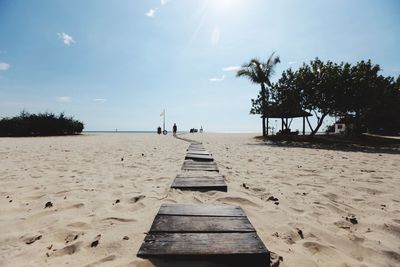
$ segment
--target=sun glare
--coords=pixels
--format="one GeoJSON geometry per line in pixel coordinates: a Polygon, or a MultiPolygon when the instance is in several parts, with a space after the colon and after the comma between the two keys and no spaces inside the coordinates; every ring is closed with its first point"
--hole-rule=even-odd
{"type": "Polygon", "coordinates": [[[208,3],[209,6],[213,9],[218,12],[224,13],[227,12],[231,12],[239,10],[240,4],[244,1],[242,0],[209,0],[208,3]]]}

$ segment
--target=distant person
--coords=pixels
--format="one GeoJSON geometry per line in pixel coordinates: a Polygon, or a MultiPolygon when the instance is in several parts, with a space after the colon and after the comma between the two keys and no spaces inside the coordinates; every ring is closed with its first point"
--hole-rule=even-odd
{"type": "Polygon", "coordinates": [[[175,136],[177,132],[177,127],[176,123],[174,123],[173,128],[173,135],[175,136]]]}
{"type": "Polygon", "coordinates": [[[203,133],[203,129],[201,125],[200,132],[201,133],[203,133]]]}
{"type": "Polygon", "coordinates": [[[161,127],[159,126],[157,129],[157,133],[160,135],[162,131],[161,127]]]}

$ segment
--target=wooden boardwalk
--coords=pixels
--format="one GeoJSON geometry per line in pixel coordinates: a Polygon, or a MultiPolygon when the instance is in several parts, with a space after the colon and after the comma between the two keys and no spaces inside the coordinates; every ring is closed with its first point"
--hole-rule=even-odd
{"type": "Polygon", "coordinates": [[[145,238],[138,252],[139,257],[151,259],[158,258],[180,261],[181,260],[188,260],[195,261],[202,260],[210,263],[228,266],[269,266],[269,252],[260,239],[242,209],[238,206],[181,205],[175,204],[163,204],[155,218],[148,234],[145,238]]]}
{"type": "MultiPolygon", "coordinates": [[[[270,254],[257,234],[244,212],[239,206],[225,205],[221,206],[207,205],[193,205],[163,204],[153,222],[150,230],[146,236],[138,252],[137,257],[149,259],[156,266],[210,266],[270,266],[270,254]]],[[[224,176],[220,175],[217,165],[212,155],[203,147],[202,143],[179,137],[175,137],[190,142],[182,167],[183,173],[176,176],[170,188],[183,190],[206,191],[214,190],[227,192],[227,187],[224,176]]]]}

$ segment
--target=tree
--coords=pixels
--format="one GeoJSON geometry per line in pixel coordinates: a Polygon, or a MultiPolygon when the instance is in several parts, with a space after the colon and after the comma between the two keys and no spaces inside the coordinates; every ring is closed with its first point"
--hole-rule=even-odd
{"type": "MultiPolygon", "coordinates": [[[[270,90],[271,84],[270,77],[274,74],[275,70],[275,66],[281,62],[279,56],[275,56],[275,53],[272,53],[266,62],[262,62],[257,59],[253,59],[248,63],[243,64],[236,74],[237,77],[245,77],[249,79],[252,83],[260,84],[261,87],[258,99],[261,100],[260,104],[259,109],[252,108],[250,112],[252,114],[259,114],[264,115],[266,109],[270,99],[270,90]]],[[[263,136],[266,136],[265,122],[265,118],[262,118],[262,124],[263,136]]],[[[258,101],[252,99],[253,105],[254,108],[254,101],[258,101]]]]}
{"type": "Polygon", "coordinates": [[[348,89],[350,76],[349,74],[350,66],[351,65],[342,63],[338,64],[328,61],[325,63],[317,58],[315,60],[311,61],[309,65],[305,64],[295,73],[297,90],[301,93],[302,102],[301,100],[302,108],[314,113],[317,118],[317,125],[313,129],[307,117],[307,121],[311,129],[311,133],[310,136],[314,136],[320,128],[325,118],[329,115],[335,115],[344,111],[347,103],[346,97],[348,89]]]}
{"type": "MultiPolygon", "coordinates": [[[[287,69],[289,70],[283,71],[281,78],[277,82],[272,84],[271,89],[271,95],[272,101],[268,108],[272,113],[281,114],[293,115],[297,114],[301,114],[303,110],[303,99],[301,93],[302,93],[296,85],[296,73],[291,69],[287,69]]],[[[288,119],[281,118],[282,124],[286,129],[290,128],[291,120],[289,124],[288,119]]]]}
{"type": "MultiPolygon", "coordinates": [[[[290,69],[283,72],[281,78],[272,87],[273,96],[272,107],[276,106],[287,112],[300,108],[314,113],[317,118],[317,124],[314,129],[308,119],[307,121],[312,131],[311,136],[315,135],[321,127],[325,117],[329,115],[340,116],[350,116],[354,120],[351,134],[360,134],[365,131],[373,132],[382,131],[389,133],[396,133],[400,131],[400,91],[400,77],[395,81],[393,77],[385,77],[379,74],[380,69],[379,65],[372,64],[370,60],[359,62],[353,66],[348,63],[334,63],[330,61],[324,62],[317,58],[308,64],[303,64],[295,73],[290,69]]],[[[261,99],[252,102],[259,106],[261,99]]]]}

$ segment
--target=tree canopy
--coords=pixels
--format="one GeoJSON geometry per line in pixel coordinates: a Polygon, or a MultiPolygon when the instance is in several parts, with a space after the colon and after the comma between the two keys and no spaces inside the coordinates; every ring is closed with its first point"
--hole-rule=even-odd
{"type": "MultiPolygon", "coordinates": [[[[265,63],[257,59],[250,60],[250,62],[243,64],[236,74],[237,77],[245,77],[249,79],[253,83],[260,84],[261,88],[258,98],[258,106],[256,111],[251,110],[251,113],[259,112],[266,109],[266,107],[270,100],[270,88],[272,84],[270,79],[275,72],[275,67],[280,61],[279,56],[275,56],[275,53],[273,52],[265,63]]],[[[263,136],[267,135],[266,134],[265,127],[265,121],[263,118],[263,136]]],[[[252,102],[257,101],[252,99],[252,102]]]]}
{"type": "Polygon", "coordinates": [[[370,61],[361,61],[353,65],[344,62],[336,63],[330,61],[324,62],[317,58],[308,64],[304,63],[297,71],[291,69],[285,70],[278,81],[270,85],[271,97],[265,98],[259,93],[257,100],[252,100],[251,114],[263,114],[269,109],[277,108],[288,111],[299,110],[305,110],[317,116],[317,124],[313,127],[308,120],[313,136],[320,128],[324,120],[328,115],[335,116],[353,116],[355,122],[352,133],[360,133],[364,131],[375,132],[381,130],[388,132],[400,132],[400,76],[396,80],[392,77],[385,77],[379,74],[381,68],[370,61]]]}

